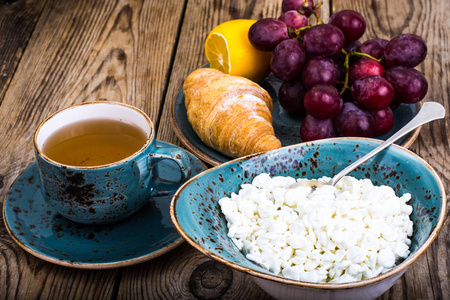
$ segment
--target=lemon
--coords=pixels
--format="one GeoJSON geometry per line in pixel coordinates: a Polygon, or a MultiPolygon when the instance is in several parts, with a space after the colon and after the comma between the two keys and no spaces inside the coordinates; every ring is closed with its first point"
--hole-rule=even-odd
{"type": "Polygon", "coordinates": [[[264,79],[270,72],[270,59],[272,52],[266,52],[258,50],[252,46],[248,38],[248,34],[249,28],[257,21],[244,19],[236,19],[221,24],[214,28],[209,34],[205,42],[205,51],[206,57],[210,64],[210,67],[231,75],[245,77],[253,81],[258,82],[264,79]]]}

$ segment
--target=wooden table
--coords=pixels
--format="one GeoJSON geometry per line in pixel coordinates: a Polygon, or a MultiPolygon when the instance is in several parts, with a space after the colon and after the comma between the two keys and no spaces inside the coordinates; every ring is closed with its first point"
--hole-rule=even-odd
{"type": "MultiPolygon", "coordinates": [[[[171,101],[184,79],[189,73],[207,62],[204,53],[204,41],[210,30],[220,23],[232,19],[242,18],[259,19],[265,17],[279,17],[281,9],[281,0],[163,0],[71,1],[49,0],[0,0],[0,203],[4,199],[14,179],[33,162],[32,135],[37,125],[46,117],[57,110],[75,103],[103,99],[125,102],[141,108],[155,121],[158,139],[182,146],[172,128],[169,116],[171,101]]],[[[153,260],[129,267],[106,270],[83,270],[64,267],[48,263],[29,254],[12,241],[2,220],[0,226],[0,299],[88,299],[92,298],[113,299],[117,298],[184,299],[271,299],[249,277],[239,272],[230,270],[202,255],[186,243],[153,260]]],[[[449,0],[398,0],[394,1],[378,0],[325,0],[322,10],[323,19],[327,21],[330,13],[346,8],[356,9],[366,18],[368,27],[363,40],[375,37],[390,39],[402,33],[414,33],[424,38],[428,45],[428,55],[424,63],[417,68],[427,76],[430,87],[425,101],[438,101],[449,109],[450,77],[449,54],[450,26],[448,15],[450,4],[449,0]]],[[[393,287],[380,298],[386,299],[448,299],[450,292],[450,253],[449,223],[447,219],[438,237],[424,255],[419,258],[393,287]]],[[[447,188],[450,180],[449,118],[423,126],[419,137],[410,148],[434,166],[447,188]]]]}

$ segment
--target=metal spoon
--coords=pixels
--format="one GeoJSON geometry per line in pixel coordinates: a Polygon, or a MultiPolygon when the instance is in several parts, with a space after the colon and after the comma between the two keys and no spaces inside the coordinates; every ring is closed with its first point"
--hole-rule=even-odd
{"type": "Polygon", "coordinates": [[[436,102],[425,102],[416,116],[411,121],[385,141],[364,156],[345,168],[333,177],[329,182],[325,183],[314,180],[304,180],[291,184],[285,188],[287,190],[299,187],[311,187],[312,191],[311,192],[320,187],[326,185],[334,186],[341,178],[372,157],[393,143],[401,137],[418,127],[433,120],[444,118],[445,114],[445,108],[440,104],[436,102]]]}

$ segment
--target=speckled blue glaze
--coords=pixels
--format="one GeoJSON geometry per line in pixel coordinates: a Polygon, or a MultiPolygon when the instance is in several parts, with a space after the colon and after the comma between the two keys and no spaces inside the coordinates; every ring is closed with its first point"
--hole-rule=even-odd
{"type": "MultiPolygon", "coordinates": [[[[155,183],[156,187],[161,191],[157,196],[147,199],[147,204],[140,210],[125,220],[107,225],[86,225],[70,221],[54,210],[43,198],[36,163],[32,164],[18,177],[11,187],[5,199],[3,213],[6,227],[13,238],[20,246],[30,253],[47,261],[66,266],[81,268],[100,269],[118,267],[134,264],[148,260],[167,252],[183,242],[170,220],[169,209],[170,201],[174,192],[179,186],[180,173],[177,165],[173,161],[163,160],[153,169],[158,178],[155,183]],[[161,192],[167,188],[172,192],[161,192]]],[[[206,169],[205,165],[192,155],[188,154],[189,159],[192,167],[191,172],[192,177],[206,169]]],[[[167,149],[181,149],[173,145],[157,140],[157,146],[163,146],[167,149]]]]}
{"type": "Polygon", "coordinates": [[[46,159],[35,150],[35,154],[39,171],[44,198],[63,216],[73,221],[88,224],[104,224],[121,220],[129,216],[145,205],[149,197],[159,192],[154,185],[153,165],[164,158],[174,159],[178,156],[182,166],[188,167],[189,159],[183,150],[178,148],[171,148],[155,147],[156,141],[153,137],[145,148],[129,159],[103,167],[82,168],[62,166],[46,159]]]}
{"type": "MultiPolygon", "coordinates": [[[[350,296],[365,298],[375,298],[392,286],[405,270],[429,245],[436,235],[443,222],[445,210],[445,192],[442,184],[437,175],[427,163],[409,150],[396,146],[391,146],[349,174],[357,178],[369,178],[377,185],[389,185],[399,194],[411,193],[413,199],[409,202],[413,207],[412,219],[414,226],[410,256],[393,270],[374,278],[354,283],[340,284],[315,284],[286,279],[273,275],[268,271],[248,260],[235,246],[227,234],[227,225],[218,203],[219,199],[239,190],[241,184],[250,183],[256,175],[264,172],[273,175],[313,178],[318,178],[325,175],[330,177],[377,146],[381,142],[376,140],[353,138],[343,139],[339,138],[295,145],[258,155],[250,156],[228,162],[205,172],[189,181],[179,189],[172,200],[171,211],[172,220],[183,237],[191,244],[205,254],[235,269],[255,275],[257,283],[263,282],[276,285],[264,289],[277,298],[283,298],[281,291],[287,287],[293,288],[290,299],[301,298],[296,288],[300,288],[303,295],[321,290],[327,291],[324,297],[335,297],[345,299],[350,296]]],[[[313,293],[308,296],[320,296],[313,293]]]]}

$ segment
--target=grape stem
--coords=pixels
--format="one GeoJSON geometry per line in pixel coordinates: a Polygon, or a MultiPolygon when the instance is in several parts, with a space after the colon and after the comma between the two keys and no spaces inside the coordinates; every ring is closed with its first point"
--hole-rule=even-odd
{"type": "MultiPolygon", "coordinates": [[[[317,23],[318,25],[323,24],[323,22],[321,18],[320,17],[319,10],[323,3],[323,1],[322,0],[318,2],[314,7],[312,11],[312,12],[316,18],[317,19],[317,23]]],[[[305,0],[305,4],[307,1],[305,0]]]]}
{"type": "Polygon", "coordinates": [[[350,54],[346,52],[343,48],[341,51],[345,56],[344,66],[346,70],[345,77],[344,85],[343,86],[340,92],[341,96],[343,94],[348,87],[349,73],[349,62],[350,54]]]}
{"type": "Polygon", "coordinates": [[[361,56],[381,62],[382,59],[377,59],[368,54],[354,51],[355,52],[350,53],[351,56],[361,56]]]}
{"type": "Polygon", "coordinates": [[[348,87],[349,69],[349,60],[350,56],[355,56],[364,57],[375,60],[379,62],[381,62],[382,58],[378,59],[375,58],[368,54],[360,52],[352,51],[354,52],[348,53],[346,50],[342,49],[341,50],[341,51],[345,56],[344,66],[346,70],[346,72],[344,84],[342,89],[341,90],[340,94],[342,95],[348,87]]]}
{"type": "Polygon", "coordinates": [[[311,13],[313,11],[314,7],[309,7],[309,5],[308,0],[304,0],[302,5],[302,9],[305,11],[309,11],[311,13]]]}
{"type": "MultiPolygon", "coordinates": [[[[309,25],[307,26],[305,26],[294,30],[295,35],[298,37],[300,36],[300,32],[307,29],[311,28],[311,26],[309,25]]],[[[289,30],[292,30],[290,27],[289,30]]]]}

